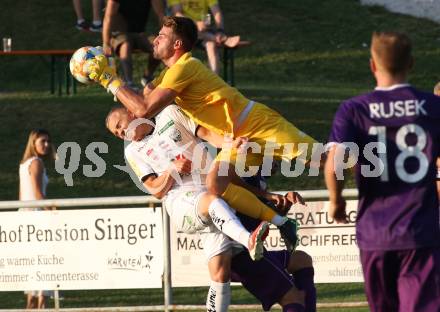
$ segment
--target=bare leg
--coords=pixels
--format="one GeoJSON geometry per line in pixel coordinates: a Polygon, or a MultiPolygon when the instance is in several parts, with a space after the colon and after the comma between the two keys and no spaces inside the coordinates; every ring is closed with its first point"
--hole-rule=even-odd
{"type": "Polygon", "coordinates": [[[231,177],[234,172],[234,166],[230,164],[226,166],[224,162],[215,161],[213,165],[208,174],[206,182],[207,183],[208,191],[212,194],[220,196],[224,193],[227,187],[232,181],[231,177]],[[225,166],[227,167],[227,174],[219,174],[221,168],[225,166]]]}
{"type": "Polygon", "coordinates": [[[26,309],[36,309],[37,307],[37,297],[36,297],[31,294],[27,294],[26,307],[26,309]]]}
{"type": "Polygon", "coordinates": [[[231,261],[232,255],[230,249],[210,259],[208,263],[208,267],[211,279],[210,287],[208,292],[206,304],[208,311],[227,312],[231,300],[230,277],[230,273],[231,261]]]}
{"type": "Polygon", "coordinates": [[[93,14],[93,21],[102,21],[101,10],[102,12],[102,0],[92,0],[93,14]]]}
{"type": "Polygon", "coordinates": [[[211,280],[217,282],[221,283],[228,282],[230,279],[231,262],[232,254],[230,250],[228,250],[210,259],[208,263],[208,267],[211,280]]]}
{"type": "Polygon", "coordinates": [[[215,42],[211,41],[207,41],[205,44],[205,48],[207,53],[208,62],[211,69],[211,70],[217,74],[219,73],[219,65],[220,61],[217,47],[215,42]]]}
{"type": "Polygon", "coordinates": [[[42,293],[39,297],[38,295],[38,309],[45,309],[46,307],[47,297],[42,295],[42,293]]]}
{"type": "MultiPolygon", "coordinates": [[[[237,211],[254,218],[274,223],[276,225],[281,225],[282,223],[276,224],[273,222],[278,222],[273,218],[278,215],[268,206],[258,199],[256,195],[245,187],[241,181],[237,176],[235,172],[235,168],[232,164],[222,161],[215,161],[211,167],[206,180],[208,191],[211,194],[220,196],[232,207],[237,211]]],[[[280,217],[281,221],[279,222],[285,222],[285,220],[280,217]]]]}
{"type": "Polygon", "coordinates": [[[81,0],[73,0],[73,5],[77,18],[77,20],[84,20],[84,17],[82,11],[82,7],[81,0]]]}
{"type": "Polygon", "coordinates": [[[132,50],[131,46],[129,42],[124,42],[120,45],[119,50],[119,56],[123,73],[124,79],[127,83],[131,83],[133,81],[132,76],[132,50]]]}

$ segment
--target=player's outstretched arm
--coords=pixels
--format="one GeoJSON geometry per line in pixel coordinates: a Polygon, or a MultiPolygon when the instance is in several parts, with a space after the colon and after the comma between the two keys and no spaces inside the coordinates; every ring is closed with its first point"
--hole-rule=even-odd
{"type": "Polygon", "coordinates": [[[164,109],[168,105],[172,104],[177,94],[174,90],[157,87],[153,89],[149,92],[147,96],[139,94],[127,87],[121,87],[116,94],[119,101],[130,111],[138,118],[151,118],[164,109]]]}
{"type": "Polygon", "coordinates": [[[147,96],[138,93],[129,88],[124,86],[122,80],[117,75],[114,67],[110,66],[107,58],[103,55],[99,55],[94,58],[87,61],[87,69],[89,73],[89,78],[99,83],[110,92],[117,97],[122,104],[138,118],[149,118],[153,117],[164,108],[173,102],[178,93],[173,90],[160,88],[157,87],[150,91],[147,96]]]}
{"type": "Polygon", "coordinates": [[[345,207],[345,200],[342,196],[342,192],[344,185],[344,180],[338,180],[336,174],[336,170],[335,163],[336,153],[340,152],[344,152],[343,149],[338,149],[336,145],[330,148],[328,153],[324,171],[325,181],[329,194],[330,203],[329,212],[330,217],[334,218],[337,223],[348,223],[347,219],[345,207]]]}

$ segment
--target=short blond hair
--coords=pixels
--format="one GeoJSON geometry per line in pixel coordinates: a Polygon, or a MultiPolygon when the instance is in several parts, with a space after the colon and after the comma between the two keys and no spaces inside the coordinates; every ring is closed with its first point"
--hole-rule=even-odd
{"type": "Polygon", "coordinates": [[[373,32],[371,44],[371,54],[377,66],[393,75],[406,73],[412,67],[412,45],[409,37],[405,34],[397,32],[373,32]]]}

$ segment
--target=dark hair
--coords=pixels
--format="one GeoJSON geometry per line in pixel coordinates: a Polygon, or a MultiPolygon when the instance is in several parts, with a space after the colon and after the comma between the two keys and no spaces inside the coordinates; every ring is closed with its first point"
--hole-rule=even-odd
{"type": "Polygon", "coordinates": [[[116,105],[118,106],[113,106],[108,113],[105,120],[105,125],[107,129],[108,127],[108,123],[111,116],[112,115],[117,112],[121,114],[127,113],[127,109],[124,107],[120,105],[116,105]]]}
{"type": "Polygon", "coordinates": [[[372,39],[371,48],[373,59],[391,74],[399,74],[407,72],[411,68],[413,60],[412,57],[412,45],[409,37],[405,34],[397,32],[373,32],[372,39]]]}
{"type": "Polygon", "coordinates": [[[194,22],[190,18],[184,17],[170,16],[166,16],[163,20],[163,26],[172,28],[174,33],[178,36],[178,38],[182,40],[183,45],[183,49],[187,52],[191,51],[194,46],[196,42],[198,37],[197,32],[198,34],[197,28],[194,22]]]}

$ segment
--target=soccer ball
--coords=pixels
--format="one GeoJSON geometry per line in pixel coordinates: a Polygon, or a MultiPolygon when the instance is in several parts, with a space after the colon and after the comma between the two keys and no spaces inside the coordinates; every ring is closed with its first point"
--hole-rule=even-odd
{"type": "Polygon", "coordinates": [[[90,84],[95,82],[88,77],[88,72],[86,64],[86,61],[93,58],[98,55],[102,55],[103,51],[102,47],[96,46],[98,47],[85,46],[75,51],[70,60],[70,64],[69,65],[72,76],[78,81],[85,84],[90,84]]]}

